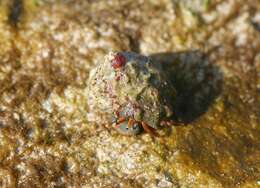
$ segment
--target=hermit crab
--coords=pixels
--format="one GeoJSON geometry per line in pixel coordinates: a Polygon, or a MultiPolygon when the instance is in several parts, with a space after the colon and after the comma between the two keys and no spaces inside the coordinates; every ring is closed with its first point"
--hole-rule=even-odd
{"type": "Polygon", "coordinates": [[[152,134],[154,134],[155,130],[170,120],[173,115],[174,111],[173,105],[176,98],[176,92],[172,84],[168,81],[167,76],[161,67],[160,63],[154,62],[148,57],[131,52],[111,52],[90,72],[87,91],[88,114],[87,115],[89,120],[97,123],[114,127],[119,132],[126,135],[137,135],[143,130],[152,134]]]}

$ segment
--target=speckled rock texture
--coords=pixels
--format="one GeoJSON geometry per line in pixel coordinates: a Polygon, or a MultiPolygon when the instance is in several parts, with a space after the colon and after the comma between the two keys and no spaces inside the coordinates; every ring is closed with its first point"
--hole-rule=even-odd
{"type": "Polygon", "coordinates": [[[158,187],[162,188],[175,187],[260,187],[260,81],[259,77],[260,65],[260,4],[258,0],[179,0],[94,0],[0,0],[0,187],[118,187],[127,188],[158,187]],[[183,121],[183,125],[167,126],[159,131],[161,137],[153,137],[147,134],[129,137],[121,135],[111,129],[89,123],[86,114],[87,105],[86,98],[86,91],[89,72],[109,51],[131,51],[148,56],[161,63],[177,91],[176,120],[183,121]]]}

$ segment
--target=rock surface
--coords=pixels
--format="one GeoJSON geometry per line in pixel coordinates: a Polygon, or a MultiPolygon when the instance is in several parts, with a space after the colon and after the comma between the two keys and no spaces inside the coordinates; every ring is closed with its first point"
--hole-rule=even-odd
{"type": "Polygon", "coordinates": [[[192,7],[188,0],[179,1],[171,0],[126,0],[122,1],[114,0],[108,1],[62,0],[58,2],[50,0],[1,0],[0,6],[0,187],[177,187],[257,187],[260,183],[260,107],[259,96],[260,46],[259,17],[260,3],[256,0],[225,0],[211,1],[195,0],[192,7]],[[183,126],[171,126],[160,130],[162,137],[154,138],[147,134],[134,137],[123,136],[112,130],[88,123],[86,116],[86,81],[92,68],[108,51],[132,51],[149,56],[162,63],[166,74],[170,74],[178,96],[177,118],[187,123],[183,126]]]}

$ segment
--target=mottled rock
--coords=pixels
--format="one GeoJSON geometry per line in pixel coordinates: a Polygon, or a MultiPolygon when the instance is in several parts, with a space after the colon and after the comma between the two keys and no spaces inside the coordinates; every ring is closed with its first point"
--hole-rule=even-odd
{"type": "Polygon", "coordinates": [[[260,167],[260,129],[259,108],[260,34],[256,26],[259,21],[259,2],[255,0],[246,1],[242,0],[192,1],[193,7],[188,1],[156,0],[93,1],[77,0],[60,1],[24,0],[16,10],[14,1],[2,0],[0,6],[0,187],[70,187],[226,187],[259,187],[260,167]],[[133,51],[158,60],[177,91],[177,107],[176,118],[185,121],[187,125],[166,127],[160,130],[161,137],[154,138],[147,134],[130,137],[123,136],[111,129],[89,123],[86,114],[88,108],[86,91],[89,72],[110,51],[133,51]],[[10,11],[23,10],[14,16],[15,26],[10,21],[10,11]]]}

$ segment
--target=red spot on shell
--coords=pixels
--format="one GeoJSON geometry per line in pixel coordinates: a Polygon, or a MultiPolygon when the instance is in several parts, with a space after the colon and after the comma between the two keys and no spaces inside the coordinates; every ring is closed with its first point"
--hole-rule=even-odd
{"type": "Polygon", "coordinates": [[[125,65],[126,61],[126,58],[121,54],[116,54],[112,60],[111,63],[112,67],[115,69],[119,68],[125,65]]]}

